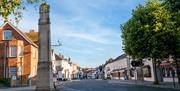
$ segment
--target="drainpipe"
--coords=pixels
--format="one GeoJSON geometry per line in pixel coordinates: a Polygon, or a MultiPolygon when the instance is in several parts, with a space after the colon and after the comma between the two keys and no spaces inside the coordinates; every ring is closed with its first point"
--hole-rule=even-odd
{"type": "Polygon", "coordinates": [[[7,54],[6,51],[7,53],[6,45],[7,45],[5,41],[4,51],[5,49],[4,61],[4,78],[6,78],[6,63],[7,59],[6,61],[7,54]]]}

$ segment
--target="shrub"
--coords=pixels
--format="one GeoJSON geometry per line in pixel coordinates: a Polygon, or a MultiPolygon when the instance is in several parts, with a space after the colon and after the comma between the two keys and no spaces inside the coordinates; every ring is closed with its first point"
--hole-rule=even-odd
{"type": "Polygon", "coordinates": [[[0,86],[10,87],[11,78],[10,80],[10,78],[0,78],[0,86]]]}

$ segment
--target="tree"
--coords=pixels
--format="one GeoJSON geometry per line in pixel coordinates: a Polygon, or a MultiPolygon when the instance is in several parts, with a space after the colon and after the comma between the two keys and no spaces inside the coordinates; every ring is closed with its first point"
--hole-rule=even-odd
{"type": "Polygon", "coordinates": [[[12,17],[13,15],[17,23],[18,21],[19,23],[20,18],[21,20],[23,10],[27,9],[26,8],[26,5],[29,4],[36,4],[40,2],[44,1],[46,0],[0,0],[0,16],[2,16],[6,21],[8,18],[8,16],[12,15],[12,17]]]}
{"type": "Polygon", "coordinates": [[[174,32],[175,37],[171,39],[173,39],[174,40],[168,43],[172,45],[173,46],[170,46],[169,50],[171,51],[168,53],[174,56],[175,64],[176,62],[176,67],[178,79],[179,86],[180,84],[180,69],[179,71],[180,66],[178,65],[180,62],[180,0],[164,0],[163,5],[164,3],[164,5],[167,9],[167,10],[171,12],[171,21],[175,22],[174,23],[174,27],[172,27],[172,29],[174,32]]]}
{"type": "Polygon", "coordinates": [[[155,79],[154,83],[157,84],[159,83],[157,75],[157,62],[158,62],[168,57],[169,53],[168,49],[170,49],[169,44],[170,46],[169,41],[172,41],[171,38],[174,37],[174,31],[170,29],[173,27],[174,27],[174,22],[171,22],[171,16],[169,10],[168,12],[164,6],[163,6],[161,1],[157,0],[148,0],[144,6],[142,5],[140,5],[134,10],[133,11],[131,19],[124,24],[121,29],[122,29],[122,35],[124,47],[124,51],[129,55],[136,59],[139,59],[152,58],[153,65],[154,71],[154,75],[155,79]]]}

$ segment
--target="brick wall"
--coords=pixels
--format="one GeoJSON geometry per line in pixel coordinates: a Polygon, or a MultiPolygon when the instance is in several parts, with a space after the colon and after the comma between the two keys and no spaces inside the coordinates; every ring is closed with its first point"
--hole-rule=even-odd
{"type": "MultiPolygon", "coordinates": [[[[32,74],[33,72],[33,67],[36,67],[37,70],[38,54],[37,47],[36,47],[28,42],[25,38],[14,29],[13,28],[12,26],[7,23],[8,24],[4,25],[1,29],[0,27],[0,77],[3,77],[4,72],[3,74],[4,68],[3,70],[4,65],[3,63],[5,59],[5,43],[7,43],[7,46],[9,51],[8,55],[10,52],[10,46],[17,46],[17,57],[8,57],[8,65],[9,69],[11,67],[16,67],[17,69],[17,74],[16,72],[17,77],[19,77],[18,70],[18,69],[21,65],[23,67],[22,82],[23,84],[27,84],[27,80],[29,75],[32,75],[32,74]],[[3,40],[3,31],[5,31],[6,30],[12,30],[12,40],[6,41],[3,40]],[[19,56],[18,53],[18,49],[20,45],[23,49],[23,56],[19,56]],[[36,54],[35,55],[37,56],[33,57],[33,47],[34,49],[36,54]]],[[[35,74],[33,75],[34,76],[37,74],[35,74]]]]}

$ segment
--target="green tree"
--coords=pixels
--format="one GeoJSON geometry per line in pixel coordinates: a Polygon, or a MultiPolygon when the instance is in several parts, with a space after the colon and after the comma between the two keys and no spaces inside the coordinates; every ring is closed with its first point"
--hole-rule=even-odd
{"type": "Polygon", "coordinates": [[[157,0],[148,0],[144,6],[142,5],[140,5],[134,10],[133,11],[131,19],[122,26],[122,35],[124,47],[124,51],[129,55],[136,59],[139,59],[152,58],[152,62],[153,62],[155,82],[153,83],[157,84],[159,83],[157,75],[157,62],[158,62],[168,57],[169,53],[168,48],[169,50],[169,41],[172,41],[171,38],[174,37],[174,31],[170,29],[175,26],[174,25],[172,21],[171,23],[171,16],[169,10],[168,12],[164,6],[163,6],[161,1],[157,0]]]}
{"type": "Polygon", "coordinates": [[[18,21],[19,23],[20,18],[21,20],[23,10],[27,9],[26,8],[26,5],[29,4],[37,4],[42,1],[46,1],[44,0],[0,0],[0,16],[2,16],[6,21],[8,18],[8,16],[12,15],[12,17],[13,15],[17,23],[18,21]]]}
{"type": "Polygon", "coordinates": [[[174,23],[174,27],[172,27],[172,29],[174,32],[175,37],[171,39],[173,39],[173,41],[169,42],[170,45],[171,43],[171,45],[169,49],[169,54],[173,55],[174,57],[174,59],[176,63],[177,73],[179,85],[180,85],[180,69],[179,71],[180,66],[178,64],[180,61],[180,0],[164,0],[163,5],[164,3],[164,5],[167,9],[167,10],[171,12],[171,21],[175,22],[174,23]]]}

